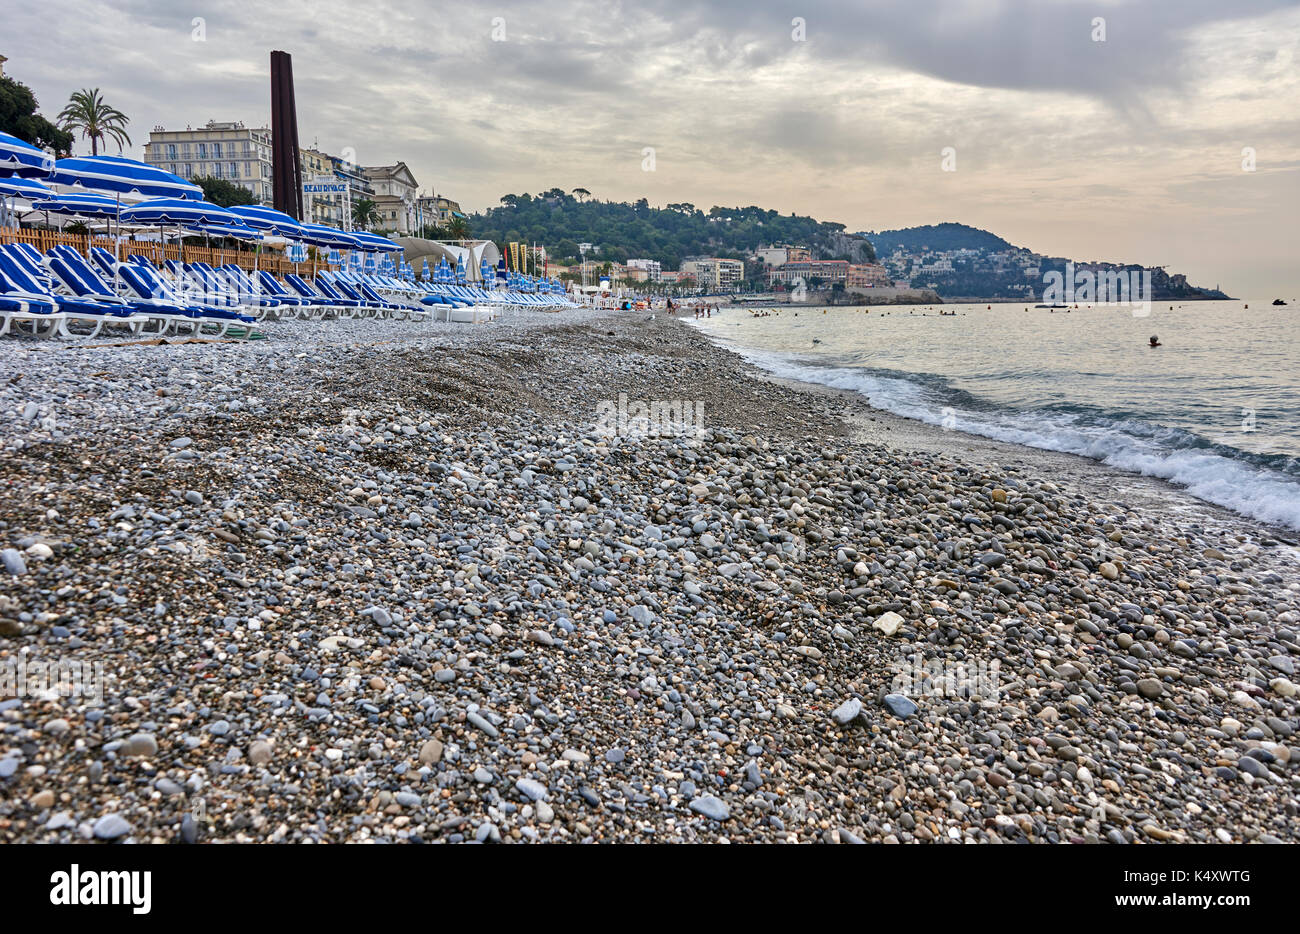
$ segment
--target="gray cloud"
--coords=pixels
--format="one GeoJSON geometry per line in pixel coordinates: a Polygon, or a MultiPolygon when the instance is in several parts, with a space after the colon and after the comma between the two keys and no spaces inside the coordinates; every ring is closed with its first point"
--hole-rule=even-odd
{"type": "Polygon", "coordinates": [[[132,117],[136,155],[151,125],[182,126],[217,119],[268,120],[268,52],[275,47],[294,54],[301,139],[333,151],[352,145],[366,163],[407,161],[422,184],[458,198],[470,209],[490,206],[503,192],[583,186],[602,197],[733,204],[750,203],[813,214],[863,229],[954,219],[990,226],[1016,243],[1064,251],[1034,237],[1073,244],[1080,256],[1110,249],[1149,250],[1152,261],[1206,263],[1207,249],[1185,240],[1169,258],[1144,205],[1157,201],[1173,223],[1214,224],[1217,213],[1258,202],[1260,232],[1217,248],[1276,259],[1278,277],[1291,274],[1279,247],[1287,209],[1294,215],[1299,139],[1294,113],[1300,8],[1295,0],[1052,0],[885,0],[847,5],[840,0],[670,0],[652,5],[614,0],[415,4],[400,2],[198,0],[188,11],[167,0],[49,1],[5,10],[6,34],[24,38],[5,52],[8,72],[31,85],[50,113],[77,87],[96,86],[132,117]],[[1095,233],[1098,205],[1125,213],[1134,236],[1095,233]],[[1261,172],[1243,178],[1236,164],[1245,144],[1260,151],[1261,172]],[[1190,206],[1198,185],[1243,195],[1213,198],[1200,216],[1190,206]],[[939,172],[940,149],[957,148],[959,172],[939,172]],[[640,171],[643,146],[657,149],[657,171],[640,171]],[[1091,41],[1094,16],[1106,17],[1106,42],[1091,41]],[[805,19],[807,42],[793,42],[791,19],[805,19]],[[191,42],[194,16],[205,19],[206,42],[191,42]],[[494,17],[503,18],[507,42],[492,41],[494,17]]]}

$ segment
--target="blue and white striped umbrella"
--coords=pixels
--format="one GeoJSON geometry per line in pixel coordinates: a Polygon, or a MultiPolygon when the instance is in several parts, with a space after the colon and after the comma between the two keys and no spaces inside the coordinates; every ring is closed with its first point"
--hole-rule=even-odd
{"type": "Polygon", "coordinates": [[[189,229],[214,237],[226,237],[249,241],[257,241],[263,239],[263,232],[243,225],[199,225],[189,229]]]}
{"type": "Polygon", "coordinates": [[[364,231],[355,231],[350,234],[358,243],[358,248],[368,252],[402,252],[404,248],[392,241],[381,236],[364,231]]]}
{"type": "Polygon", "coordinates": [[[465,262],[458,262],[454,272],[454,280],[456,284],[462,285],[466,284],[466,266],[465,262]]]}
{"type": "Polygon", "coordinates": [[[33,179],[16,176],[0,177],[0,196],[9,197],[18,197],[33,201],[42,200],[53,197],[54,192],[43,184],[33,179]]]}
{"type": "Polygon", "coordinates": [[[427,282],[431,280],[431,275],[427,257],[423,261],[422,273],[420,277],[423,281],[427,282]]]}
{"type": "Polygon", "coordinates": [[[303,225],[287,214],[261,205],[242,205],[229,208],[230,213],[236,215],[245,226],[286,238],[296,238],[301,235],[303,225]]]}
{"type": "Polygon", "coordinates": [[[189,227],[213,225],[224,226],[243,226],[238,217],[226,209],[206,201],[177,198],[156,198],[120,210],[119,220],[124,224],[176,225],[189,227]]]}
{"type": "Polygon", "coordinates": [[[296,237],[308,244],[330,248],[359,249],[358,242],[353,236],[338,229],[316,224],[305,223],[301,225],[301,233],[296,237]]]}
{"type": "Polygon", "coordinates": [[[34,209],[56,214],[61,214],[93,218],[117,218],[120,206],[115,199],[88,193],[70,193],[50,197],[34,204],[34,209]]]}
{"type": "Polygon", "coordinates": [[[48,176],[54,168],[55,162],[54,157],[35,146],[7,133],[0,132],[0,177],[42,178],[48,176]]]}
{"type": "Polygon", "coordinates": [[[301,243],[292,243],[287,246],[286,253],[286,258],[291,262],[296,263],[300,263],[307,260],[307,247],[301,243]]]}
{"type": "Polygon", "coordinates": [[[342,264],[342,253],[336,248],[332,248],[328,250],[327,261],[330,265],[335,265],[337,266],[342,264]]]}
{"type": "Polygon", "coordinates": [[[171,173],[135,160],[112,156],[67,157],[56,161],[49,179],[50,183],[89,190],[151,198],[165,198],[191,200],[203,200],[203,193],[201,188],[171,173]]]}
{"type": "Polygon", "coordinates": [[[490,263],[484,257],[480,264],[480,273],[481,279],[485,286],[490,288],[495,279],[495,274],[490,263]]]}

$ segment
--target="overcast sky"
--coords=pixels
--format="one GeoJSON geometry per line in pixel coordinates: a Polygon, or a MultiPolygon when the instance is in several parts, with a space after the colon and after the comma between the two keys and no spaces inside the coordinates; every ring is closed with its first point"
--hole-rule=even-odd
{"type": "Polygon", "coordinates": [[[458,199],[469,211],[491,206],[505,193],[583,187],[602,199],[761,206],[875,230],[952,220],[987,228],[1020,246],[1073,258],[1162,264],[1200,283],[1250,297],[1300,297],[1296,227],[1300,196],[1300,0],[855,0],[808,0],[473,2],[170,0],[46,0],[7,6],[2,15],[6,73],[30,85],[50,117],[77,87],[96,87],[130,117],[135,156],[154,124],[176,129],[214,119],[269,123],[269,50],[293,54],[301,142],[339,154],[349,146],[363,165],[406,161],[422,187],[458,199]],[[955,149],[955,171],[943,171],[945,147],[955,149]],[[1255,151],[1254,172],[1243,171],[1244,148],[1255,151]]]}

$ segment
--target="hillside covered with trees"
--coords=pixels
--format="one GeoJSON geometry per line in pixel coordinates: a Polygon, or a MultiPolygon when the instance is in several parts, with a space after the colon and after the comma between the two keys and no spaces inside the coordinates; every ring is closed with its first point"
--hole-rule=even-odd
{"type": "Polygon", "coordinates": [[[546,247],[553,260],[579,259],[579,243],[592,243],[587,259],[622,263],[633,257],[658,260],[666,270],[676,270],[685,259],[701,256],[744,259],[760,246],[779,243],[810,247],[816,257],[866,263],[876,256],[868,239],[845,232],[845,225],[792,214],[786,215],[756,207],[711,207],[707,212],[688,202],[653,208],[644,197],[633,203],[594,200],[584,188],[568,192],[555,188],[540,194],[504,195],[500,206],[472,216],[469,222],[475,236],[502,242],[537,243],[546,247]]]}
{"type": "Polygon", "coordinates": [[[991,232],[960,223],[946,222],[935,225],[928,225],[878,232],[867,232],[863,234],[873,245],[879,256],[886,256],[901,248],[904,252],[917,253],[926,250],[941,252],[969,249],[994,252],[1012,249],[1011,244],[991,232]]]}

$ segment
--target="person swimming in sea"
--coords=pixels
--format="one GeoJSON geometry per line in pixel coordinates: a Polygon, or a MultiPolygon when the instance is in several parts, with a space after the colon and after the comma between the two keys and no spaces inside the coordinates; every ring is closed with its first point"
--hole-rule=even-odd
{"type": "Polygon", "coordinates": [[[1158,339],[1158,336],[1152,335],[1149,340],[1149,346],[1153,348],[1161,346],[1161,344],[1158,339]]]}

